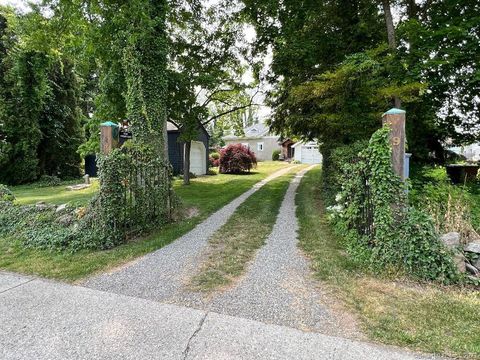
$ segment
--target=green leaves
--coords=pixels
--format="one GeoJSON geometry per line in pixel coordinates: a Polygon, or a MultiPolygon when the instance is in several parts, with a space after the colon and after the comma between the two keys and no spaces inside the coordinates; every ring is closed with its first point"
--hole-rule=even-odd
{"type": "Polygon", "coordinates": [[[338,232],[345,236],[346,245],[353,257],[364,262],[366,266],[377,271],[382,271],[387,268],[393,268],[417,278],[429,280],[436,280],[446,283],[458,281],[458,275],[450,254],[439,241],[432,219],[426,213],[408,206],[405,185],[393,171],[391,161],[391,147],[389,141],[390,127],[383,127],[373,134],[366,148],[359,153],[355,159],[338,156],[334,159],[344,168],[340,181],[343,189],[337,198],[340,214],[332,214],[338,232]]]}

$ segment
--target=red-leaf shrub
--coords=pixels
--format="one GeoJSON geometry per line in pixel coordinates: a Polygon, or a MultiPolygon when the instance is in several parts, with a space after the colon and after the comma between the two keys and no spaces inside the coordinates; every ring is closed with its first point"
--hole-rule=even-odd
{"type": "Polygon", "coordinates": [[[210,156],[209,159],[209,166],[212,167],[218,167],[219,165],[220,160],[217,158],[216,160],[214,157],[210,156]]]}
{"type": "Polygon", "coordinates": [[[247,147],[240,144],[232,144],[220,150],[219,169],[220,173],[229,173],[236,174],[249,171],[257,165],[256,155],[247,147]]]}

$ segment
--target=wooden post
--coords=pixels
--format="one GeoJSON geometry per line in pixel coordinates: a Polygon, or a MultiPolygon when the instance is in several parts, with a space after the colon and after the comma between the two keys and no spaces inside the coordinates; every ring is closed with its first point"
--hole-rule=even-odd
{"type": "Polygon", "coordinates": [[[405,129],[405,111],[397,108],[393,108],[388,111],[384,113],[382,117],[382,121],[383,125],[389,124],[391,128],[390,135],[390,140],[392,147],[392,164],[394,172],[403,180],[405,180],[404,165],[405,167],[405,144],[406,140],[405,129]]]}
{"type": "Polygon", "coordinates": [[[100,124],[100,147],[101,153],[105,155],[110,153],[113,149],[118,147],[119,141],[119,132],[118,125],[112,122],[108,121],[100,124]]]}

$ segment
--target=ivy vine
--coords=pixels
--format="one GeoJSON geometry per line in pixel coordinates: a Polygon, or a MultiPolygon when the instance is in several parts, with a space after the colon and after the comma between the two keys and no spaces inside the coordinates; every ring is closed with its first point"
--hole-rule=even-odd
{"type": "Polygon", "coordinates": [[[349,252],[357,260],[365,263],[374,270],[393,269],[421,279],[436,280],[446,283],[458,280],[458,274],[450,253],[439,240],[434,228],[432,219],[426,214],[419,210],[409,206],[406,195],[406,185],[393,171],[391,161],[392,149],[389,140],[390,127],[386,126],[373,134],[366,148],[351,162],[342,164],[342,190],[336,197],[337,205],[330,208],[336,229],[345,236],[349,252]]]}

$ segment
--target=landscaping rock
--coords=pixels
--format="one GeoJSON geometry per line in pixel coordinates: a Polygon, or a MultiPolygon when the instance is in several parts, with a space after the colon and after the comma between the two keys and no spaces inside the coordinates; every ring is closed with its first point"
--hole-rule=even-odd
{"type": "Polygon", "coordinates": [[[454,255],[453,259],[456,266],[459,272],[462,273],[466,272],[466,269],[465,258],[462,253],[458,252],[454,255]]]}
{"type": "Polygon", "coordinates": [[[471,242],[465,246],[464,250],[467,252],[471,252],[475,253],[480,254],[480,240],[473,240],[475,241],[471,242]]]}
{"type": "Polygon", "coordinates": [[[37,210],[45,210],[49,208],[49,207],[44,201],[41,201],[37,202],[35,206],[37,210]]]}
{"type": "Polygon", "coordinates": [[[480,270],[480,257],[476,259],[473,263],[473,264],[476,268],[480,270]]]}
{"type": "Polygon", "coordinates": [[[62,212],[66,210],[67,206],[67,204],[63,204],[59,205],[56,209],[56,212],[57,214],[62,212]]]}
{"type": "Polygon", "coordinates": [[[67,190],[76,191],[85,189],[91,186],[91,184],[76,184],[78,185],[74,185],[68,186],[66,188],[67,190]]]}
{"type": "Polygon", "coordinates": [[[55,220],[60,224],[66,226],[70,226],[74,221],[74,216],[71,214],[65,214],[61,216],[55,220]]]}
{"type": "Polygon", "coordinates": [[[480,275],[480,271],[475,267],[472,265],[468,263],[465,263],[466,269],[469,272],[473,275],[478,277],[480,275]]]}
{"type": "Polygon", "coordinates": [[[460,244],[460,234],[457,232],[450,232],[441,236],[440,239],[444,244],[447,247],[451,249],[454,248],[458,247],[460,244]]]}

